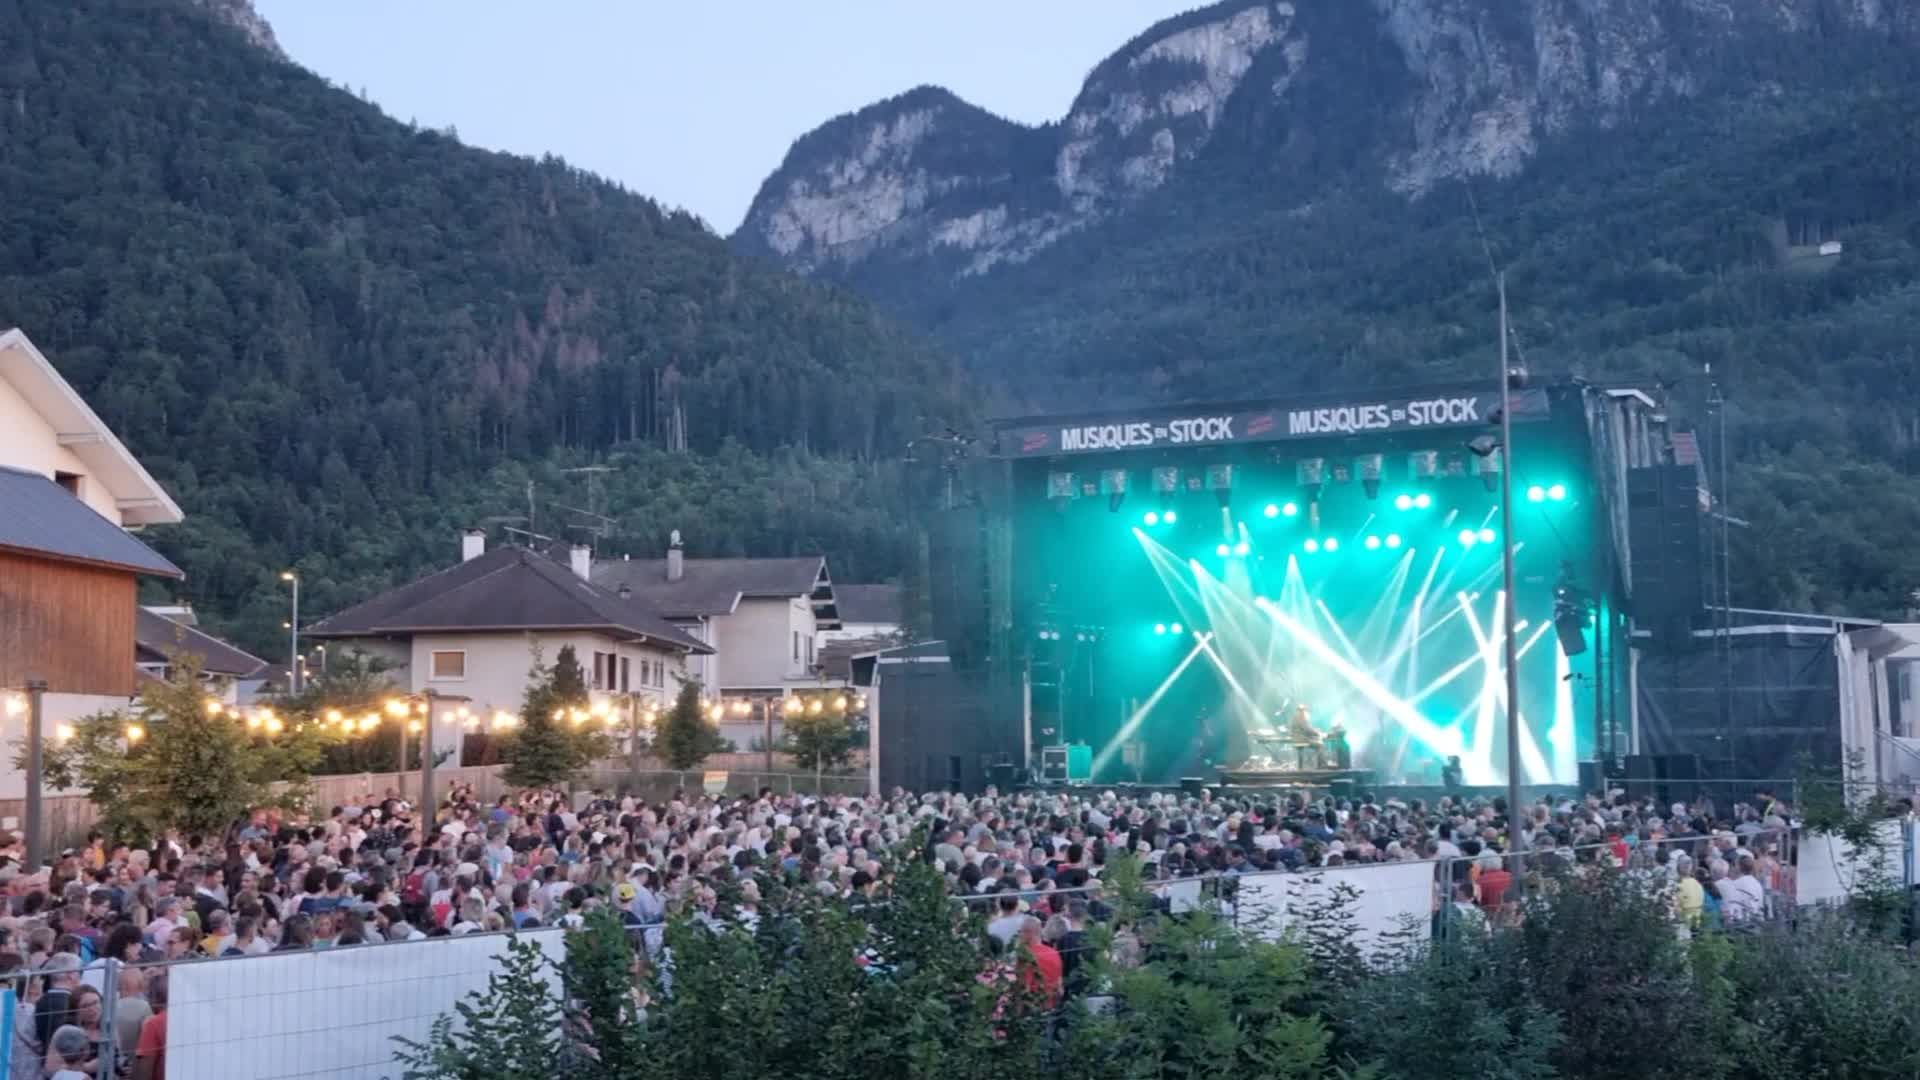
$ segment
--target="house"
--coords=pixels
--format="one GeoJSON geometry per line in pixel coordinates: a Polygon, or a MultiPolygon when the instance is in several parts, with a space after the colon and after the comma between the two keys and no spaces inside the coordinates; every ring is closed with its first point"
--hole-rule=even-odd
{"type": "Polygon", "coordinates": [[[664,559],[602,561],[593,566],[593,580],[609,589],[624,590],[711,648],[710,654],[690,665],[689,673],[724,710],[720,725],[722,734],[744,750],[769,734],[779,738],[779,703],[791,691],[822,685],[817,666],[818,635],[840,627],[834,589],[825,557],[688,559],[676,531],[664,559]]]}
{"type": "Polygon", "coordinates": [[[575,548],[567,566],[539,552],[508,546],[487,550],[483,532],[469,531],[462,540],[460,563],[373,597],[304,628],[303,637],[328,642],[332,657],[358,652],[383,663],[396,686],[434,701],[436,746],[456,747],[468,716],[480,721],[500,713],[518,715],[534,664],[551,664],[564,646],[571,645],[587,679],[593,701],[630,720],[668,703],[685,676],[689,658],[711,655],[712,650],[640,600],[589,581],[587,549],[575,548]]]}
{"type": "Polygon", "coordinates": [[[838,628],[823,630],[820,635],[822,646],[831,641],[898,639],[904,635],[906,622],[904,590],[900,585],[872,584],[836,584],[833,590],[839,621],[838,628]]]}
{"type": "MultiPolygon", "coordinates": [[[[24,713],[28,684],[43,683],[42,732],[51,739],[67,723],[91,713],[125,706],[136,690],[137,580],[145,575],[179,579],[182,571],[126,530],[136,527],[179,522],[183,516],[175,503],[20,330],[0,331],[0,697],[4,697],[11,732],[15,715],[24,713]]],[[[0,797],[22,797],[25,781],[9,755],[0,756],[0,797]]]]}
{"type": "Polygon", "coordinates": [[[198,629],[189,606],[141,606],[135,612],[135,665],[142,678],[163,679],[170,677],[175,658],[188,655],[199,663],[202,679],[208,686],[211,695],[230,705],[242,704],[240,697],[242,687],[261,678],[269,665],[266,661],[198,629]]]}

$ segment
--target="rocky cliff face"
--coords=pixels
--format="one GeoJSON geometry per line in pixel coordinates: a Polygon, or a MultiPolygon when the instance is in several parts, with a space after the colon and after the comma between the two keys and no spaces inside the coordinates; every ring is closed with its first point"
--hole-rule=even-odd
{"type": "Polygon", "coordinates": [[[193,5],[201,8],[217,18],[238,28],[253,44],[284,60],[285,54],[279,45],[270,24],[254,8],[251,0],[189,0],[193,5]]]}
{"type": "Polygon", "coordinates": [[[1587,125],[1608,127],[1655,113],[1660,105],[1738,75],[1765,81],[1767,49],[1818,49],[1822,35],[1863,30],[1920,37],[1920,4],[1912,0],[1231,0],[1156,25],[1096,68],[1062,121],[1030,129],[984,113],[943,90],[924,88],[833,121],[798,141],[762,188],[734,240],[744,250],[767,254],[803,271],[843,275],[892,260],[931,261],[950,274],[975,274],[1024,258],[1162,188],[1210,157],[1272,164],[1305,143],[1346,145],[1345,166],[1364,165],[1366,178],[1414,198],[1452,177],[1517,173],[1546,139],[1587,125]],[[1329,130],[1358,110],[1377,121],[1366,133],[1329,130]]]}

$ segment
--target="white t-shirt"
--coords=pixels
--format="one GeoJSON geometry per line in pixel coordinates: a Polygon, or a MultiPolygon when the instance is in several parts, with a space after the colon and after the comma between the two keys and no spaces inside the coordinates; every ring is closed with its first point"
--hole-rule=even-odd
{"type": "Polygon", "coordinates": [[[1756,918],[1763,914],[1765,898],[1763,888],[1757,879],[1751,875],[1725,879],[1721,884],[1722,913],[1724,919],[1730,922],[1756,918]]]}

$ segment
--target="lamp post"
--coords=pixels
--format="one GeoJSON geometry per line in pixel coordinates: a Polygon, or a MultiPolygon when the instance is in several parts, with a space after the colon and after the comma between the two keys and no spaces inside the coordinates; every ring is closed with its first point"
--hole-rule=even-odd
{"type": "Polygon", "coordinates": [[[1505,277],[1503,272],[1497,275],[1500,324],[1500,452],[1503,456],[1500,495],[1503,587],[1505,593],[1504,612],[1504,650],[1507,748],[1509,852],[1517,855],[1525,849],[1526,843],[1521,827],[1520,776],[1521,768],[1515,609],[1517,605],[1515,586],[1512,501],[1513,454],[1512,449],[1511,390],[1513,375],[1508,362],[1508,310],[1505,277]]]}
{"type": "Polygon", "coordinates": [[[299,603],[300,581],[297,573],[291,569],[280,572],[280,580],[291,584],[291,618],[289,623],[290,643],[289,685],[291,694],[299,694],[301,687],[300,669],[301,661],[299,642],[299,603]]]}
{"type": "Polygon", "coordinates": [[[42,680],[31,680],[24,685],[27,692],[27,758],[24,818],[26,867],[29,874],[37,873],[44,863],[43,776],[43,746],[44,696],[48,684],[42,680]]]}

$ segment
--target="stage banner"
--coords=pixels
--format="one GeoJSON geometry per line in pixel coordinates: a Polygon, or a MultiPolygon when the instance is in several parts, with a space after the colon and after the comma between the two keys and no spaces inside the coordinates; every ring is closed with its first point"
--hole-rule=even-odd
{"type": "MultiPolygon", "coordinates": [[[[996,454],[1006,457],[1052,457],[1071,454],[1267,442],[1380,433],[1384,434],[1485,426],[1497,421],[1500,396],[1497,389],[1475,393],[1449,393],[1409,397],[1268,404],[1217,409],[1157,410],[1097,417],[1075,417],[1052,422],[1013,422],[996,433],[996,454]]],[[[1545,420],[1550,415],[1546,390],[1535,388],[1512,393],[1513,419],[1517,422],[1545,420]]]]}
{"type": "MultiPolygon", "coordinates": [[[[398,1036],[424,1043],[437,1017],[454,1014],[454,1007],[467,993],[484,990],[511,938],[504,934],[476,934],[412,942],[272,953],[259,956],[179,962],[168,966],[169,998],[165,1071],[170,1075],[205,1080],[381,1080],[401,1075],[394,1058],[398,1036]]],[[[545,929],[519,935],[538,944],[548,959],[557,963],[564,955],[563,930],[545,929]]],[[[558,994],[557,974],[548,976],[558,994]]]]}

